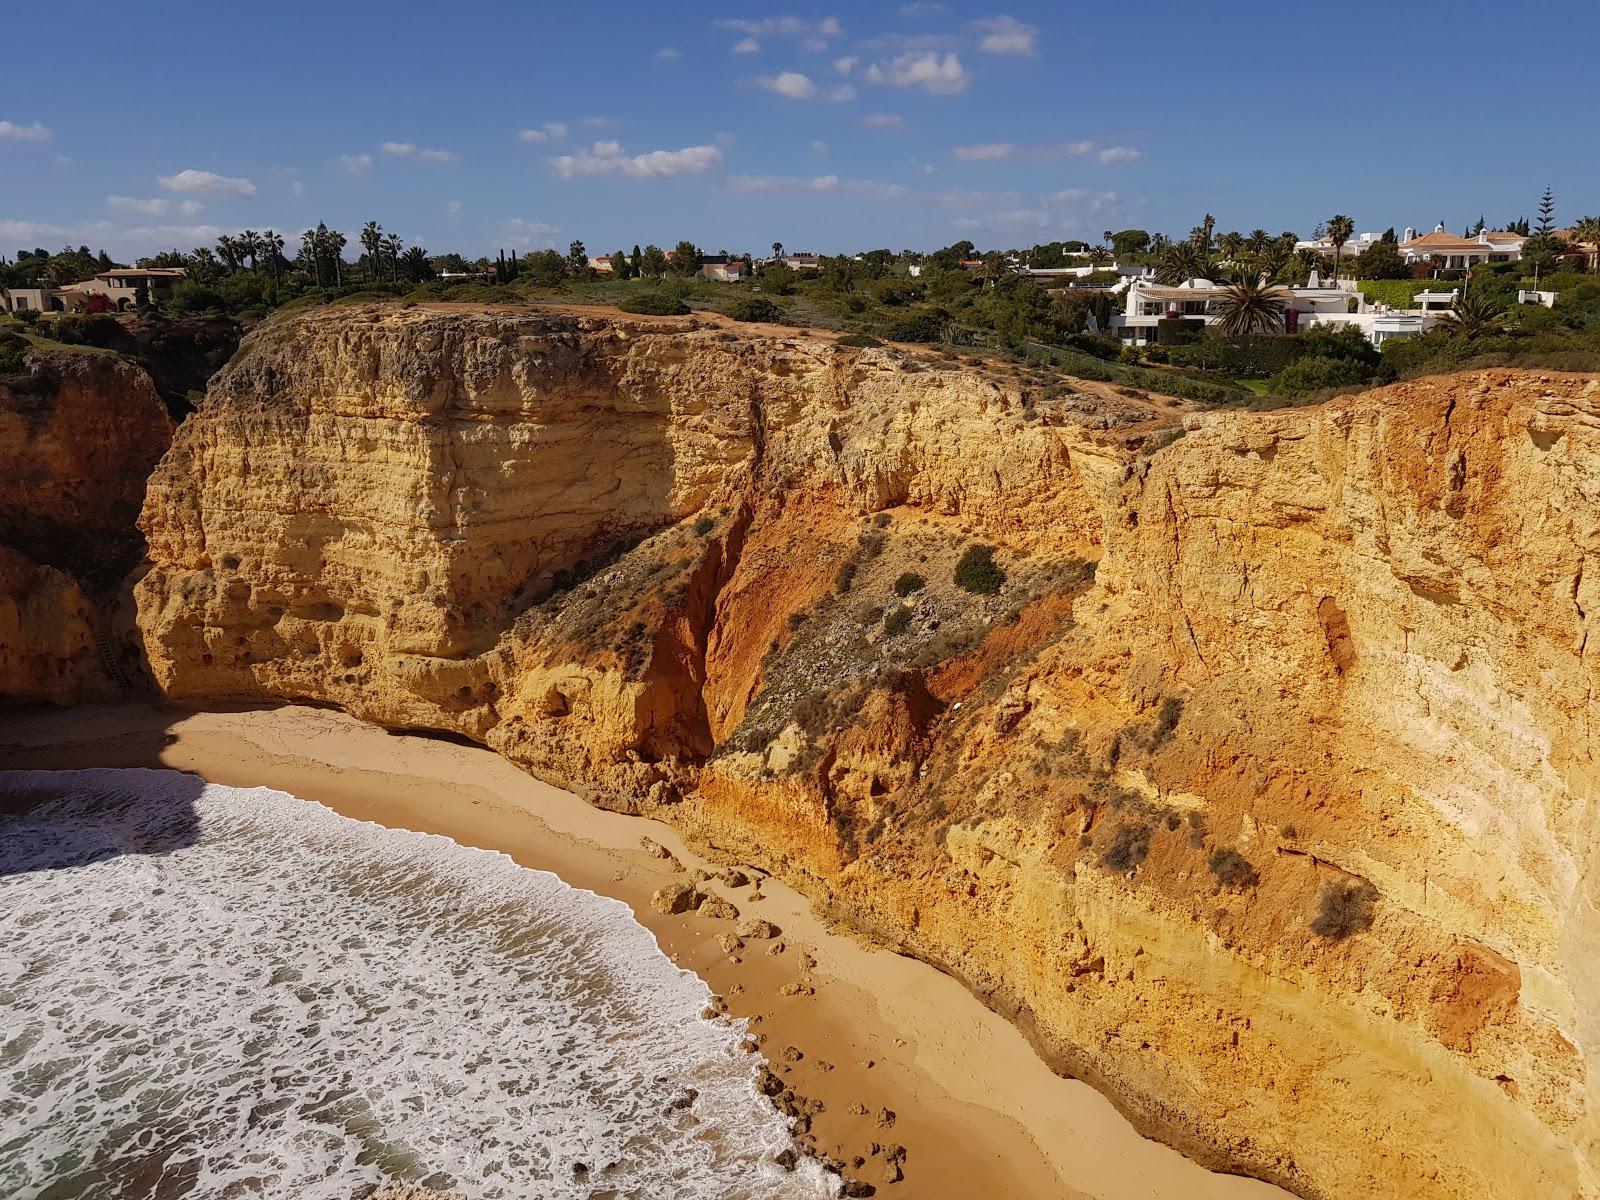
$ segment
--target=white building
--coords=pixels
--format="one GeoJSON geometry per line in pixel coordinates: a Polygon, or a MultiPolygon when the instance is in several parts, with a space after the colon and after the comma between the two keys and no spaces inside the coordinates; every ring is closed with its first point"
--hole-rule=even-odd
{"type": "MultiPolygon", "coordinates": [[[[1353,236],[1342,244],[1339,250],[1341,258],[1347,260],[1359,254],[1375,243],[1381,240],[1381,234],[1373,232],[1364,232],[1353,236]]],[[[1319,238],[1307,240],[1300,240],[1295,243],[1296,250],[1309,250],[1332,257],[1334,250],[1332,239],[1325,235],[1319,238]]]]}
{"type": "Polygon", "coordinates": [[[1527,236],[1506,231],[1483,231],[1470,238],[1451,234],[1440,223],[1432,232],[1418,237],[1413,229],[1407,228],[1398,250],[1406,264],[1427,264],[1437,271],[1465,272],[1481,262],[1518,261],[1527,236]]]}
{"type": "MultiPolygon", "coordinates": [[[[1413,310],[1395,310],[1368,302],[1349,280],[1333,285],[1281,289],[1286,303],[1284,333],[1300,334],[1315,326],[1357,326],[1376,345],[1393,338],[1412,336],[1434,326],[1453,301],[1456,293],[1418,293],[1413,310]]],[[[1221,320],[1227,286],[1196,278],[1177,285],[1161,285],[1149,279],[1133,279],[1128,285],[1123,312],[1112,315],[1111,328],[1125,343],[1143,345],[1156,343],[1158,324],[1165,319],[1186,319],[1212,326],[1221,320]]]]}

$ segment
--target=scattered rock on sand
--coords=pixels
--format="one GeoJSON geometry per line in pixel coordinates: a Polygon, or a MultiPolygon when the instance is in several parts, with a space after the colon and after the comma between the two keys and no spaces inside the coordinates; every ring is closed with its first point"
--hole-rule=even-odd
{"type": "Polygon", "coordinates": [[[854,1115],[861,1116],[865,1116],[869,1111],[865,1105],[859,1101],[851,1104],[849,1111],[854,1115]]]}
{"type": "Polygon", "coordinates": [[[786,950],[786,946],[781,940],[768,947],[767,953],[774,956],[783,954],[786,950]]]}
{"type": "Polygon", "coordinates": [[[876,1189],[872,1184],[859,1180],[852,1180],[845,1182],[840,1194],[843,1197],[852,1199],[870,1197],[875,1195],[876,1189]]]}
{"type": "Polygon", "coordinates": [[[743,949],[745,944],[742,939],[733,933],[724,932],[718,936],[717,940],[719,945],[725,953],[732,955],[743,949]]]}
{"type": "Polygon", "coordinates": [[[801,971],[809,971],[814,969],[817,965],[817,960],[809,953],[803,953],[800,958],[799,963],[801,971]]]}
{"type": "Polygon", "coordinates": [[[876,1124],[881,1128],[892,1128],[896,1121],[896,1113],[892,1110],[885,1108],[880,1109],[876,1117],[876,1124]]]}
{"type": "Polygon", "coordinates": [[[792,982],[780,988],[780,994],[787,997],[814,994],[814,989],[800,982],[792,982]]]}
{"type": "Polygon", "coordinates": [[[768,921],[757,919],[750,919],[743,922],[737,927],[736,932],[741,938],[761,940],[776,938],[781,932],[778,927],[768,921]]]}
{"type": "Polygon", "coordinates": [[[739,916],[739,911],[736,906],[724,898],[716,896],[706,896],[700,904],[698,910],[700,915],[714,919],[736,920],[739,916]]]}
{"type": "Polygon", "coordinates": [[[673,857],[670,851],[660,843],[649,837],[641,837],[640,842],[640,848],[649,856],[659,859],[669,859],[673,857]]]}
{"type": "Polygon", "coordinates": [[[782,1055],[785,1061],[792,1063],[804,1060],[804,1053],[797,1047],[791,1045],[784,1048],[782,1055]]]}
{"type": "Polygon", "coordinates": [[[736,868],[731,868],[723,871],[718,875],[719,880],[726,886],[730,888],[741,888],[747,886],[750,882],[749,877],[745,872],[736,868]]]}
{"type": "Polygon", "coordinates": [[[685,881],[679,881],[664,885],[651,896],[650,903],[653,910],[664,915],[672,915],[684,913],[698,907],[703,897],[693,884],[685,881]]]}

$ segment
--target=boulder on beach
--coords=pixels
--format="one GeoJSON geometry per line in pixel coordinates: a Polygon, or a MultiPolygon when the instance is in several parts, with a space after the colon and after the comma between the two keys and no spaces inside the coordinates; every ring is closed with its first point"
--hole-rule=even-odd
{"type": "Polygon", "coordinates": [[[736,920],[739,916],[739,910],[729,901],[720,897],[709,895],[703,898],[699,906],[700,915],[715,919],[736,920]]]}
{"type": "Polygon", "coordinates": [[[776,938],[781,934],[779,928],[770,922],[758,919],[751,919],[743,922],[738,926],[736,932],[741,938],[761,940],[776,938]]]}
{"type": "Polygon", "coordinates": [[[650,898],[650,905],[653,910],[664,915],[672,915],[684,913],[698,907],[704,898],[694,885],[686,881],[678,881],[661,886],[650,898]]]}

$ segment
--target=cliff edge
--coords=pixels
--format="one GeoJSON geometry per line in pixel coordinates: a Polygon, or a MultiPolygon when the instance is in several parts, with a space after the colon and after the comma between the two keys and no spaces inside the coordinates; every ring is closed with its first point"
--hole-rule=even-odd
{"type": "Polygon", "coordinates": [[[1600,385],[1578,376],[1490,371],[1407,384],[1282,414],[1208,413],[1086,385],[1077,391],[897,352],[664,321],[486,309],[364,306],[279,318],[251,335],[152,475],[141,519],[150,560],[134,591],[148,665],[174,703],[309,698],[391,726],[460,732],[605,804],[667,819],[705,848],[779,872],[833,916],[949,971],[1026,1029],[1047,1059],[1110,1093],[1144,1127],[1208,1163],[1262,1176],[1309,1196],[1600,1196],[1594,696],[1598,661],[1586,638],[1600,599],[1600,385]]]}

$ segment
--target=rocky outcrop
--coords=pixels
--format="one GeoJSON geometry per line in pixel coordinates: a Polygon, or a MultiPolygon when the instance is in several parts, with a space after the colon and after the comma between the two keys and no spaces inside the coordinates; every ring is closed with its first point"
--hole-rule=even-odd
{"type": "Polygon", "coordinates": [[[0,566],[0,703],[47,701],[61,704],[114,698],[118,690],[96,645],[97,631],[110,632],[112,600],[128,572],[142,557],[143,544],[136,527],[146,478],[171,441],[172,423],[146,372],[109,351],[30,351],[24,373],[0,379],[0,566]]]}
{"type": "Polygon", "coordinates": [[[701,845],[783,875],[836,917],[950,971],[1022,1026],[1052,1063],[1101,1085],[1146,1127],[1206,1161],[1276,1180],[1308,1196],[1598,1195],[1594,708],[1600,395],[1582,378],[1488,371],[1402,386],[1291,413],[1184,413],[1158,400],[798,336],[776,340],[679,322],[482,310],[369,307],[273,321],[220,377],[153,477],[143,517],[151,561],[136,590],[151,670],[174,701],[312,698],[390,725],[465,733],[605,804],[668,819],[701,845]],[[957,562],[979,542],[994,547],[1005,580],[993,593],[956,587],[957,562]]]}

